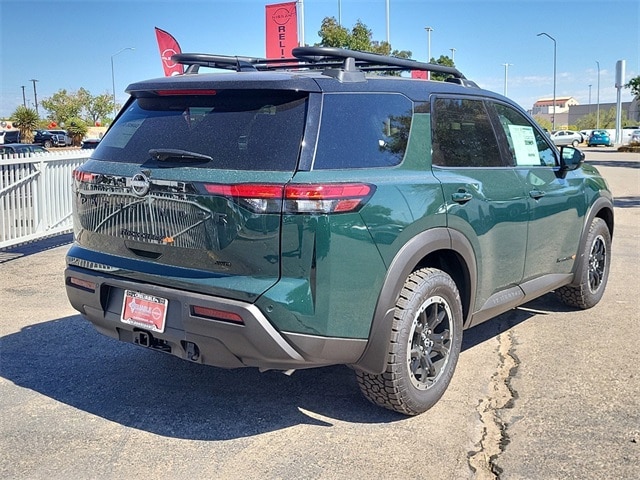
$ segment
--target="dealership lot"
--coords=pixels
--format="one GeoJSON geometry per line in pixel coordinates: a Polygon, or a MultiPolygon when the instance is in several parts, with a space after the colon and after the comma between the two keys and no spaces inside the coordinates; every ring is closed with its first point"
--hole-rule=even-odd
{"type": "Polygon", "coordinates": [[[603,301],[589,311],[571,311],[550,294],[466,332],[463,349],[453,382],[441,401],[427,413],[410,419],[372,406],[363,399],[348,367],[333,367],[296,372],[289,377],[276,372],[260,373],[255,369],[223,370],[201,366],[102,337],[67,304],[62,276],[69,235],[0,253],[0,478],[244,478],[353,478],[357,471],[375,478],[527,478],[640,478],[640,288],[637,280],[640,264],[640,155],[589,147],[586,158],[605,175],[617,200],[611,276],[603,301]]]}

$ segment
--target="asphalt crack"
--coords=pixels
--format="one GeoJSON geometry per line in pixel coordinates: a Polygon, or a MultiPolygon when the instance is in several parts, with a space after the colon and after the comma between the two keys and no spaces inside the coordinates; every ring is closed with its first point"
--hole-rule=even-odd
{"type": "Polygon", "coordinates": [[[478,449],[469,453],[468,462],[477,480],[490,480],[499,479],[502,472],[497,461],[500,455],[509,443],[509,438],[507,430],[508,425],[503,419],[501,413],[504,409],[512,408],[517,395],[511,384],[511,380],[515,375],[519,366],[519,361],[514,351],[515,347],[514,335],[511,331],[498,335],[498,367],[490,382],[488,395],[480,401],[476,407],[483,430],[482,436],[478,445],[478,449]]]}

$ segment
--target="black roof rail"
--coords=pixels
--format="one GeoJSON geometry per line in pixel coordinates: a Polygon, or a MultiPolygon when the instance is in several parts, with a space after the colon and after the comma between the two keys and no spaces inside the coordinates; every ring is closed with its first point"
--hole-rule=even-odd
{"type": "Polygon", "coordinates": [[[198,73],[199,67],[205,67],[232,70],[239,72],[244,71],[295,70],[325,70],[325,74],[334,76],[344,81],[355,81],[359,79],[358,72],[375,71],[427,71],[449,75],[450,81],[469,86],[476,86],[473,82],[467,80],[465,76],[456,68],[408,59],[366,52],[330,47],[297,47],[292,50],[293,58],[267,59],[263,58],[194,53],[183,53],[172,56],[173,61],[187,66],[186,74],[198,73]]]}

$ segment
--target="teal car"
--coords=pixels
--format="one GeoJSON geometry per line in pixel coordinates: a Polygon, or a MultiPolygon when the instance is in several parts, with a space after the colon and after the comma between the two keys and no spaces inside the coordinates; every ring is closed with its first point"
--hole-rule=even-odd
{"type": "Polygon", "coordinates": [[[294,50],[295,58],[272,61],[257,58],[185,53],[173,57],[187,67],[187,74],[132,83],[128,88],[130,97],[88,161],[74,172],[74,243],[66,257],[65,283],[70,303],[104,335],[194,362],[224,368],[251,367],[286,371],[337,364],[352,366],[362,393],[374,404],[409,415],[420,414],[435,404],[449,385],[460,353],[464,330],[554,290],[566,304],[583,309],[598,304],[607,283],[614,221],[613,199],[604,180],[575,147],[558,147],[519,106],[503,96],[481,89],[454,68],[337,48],[303,47],[294,50]],[[429,70],[448,75],[448,81],[430,81],[375,74],[388,71],[429,70]],[[201,72],[210,66],[224,72],[201,72]]]}
{"type": "Polygon", "coordinates": [[[612,146],[613,144],[610,137],[609,133],[605,130],[593,130],[590,135],[588,139],[588,147],[603,145],[601,146],[612,146]]]}

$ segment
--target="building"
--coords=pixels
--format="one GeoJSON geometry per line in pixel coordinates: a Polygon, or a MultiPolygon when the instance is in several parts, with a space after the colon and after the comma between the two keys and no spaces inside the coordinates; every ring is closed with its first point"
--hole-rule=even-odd
{"type": "Polygon", "coordinates": [[[529,112],[532,116],[542,118],[547,120],[553,124],[555,115],[555,124],[557,129],[567,128],[570,123],[569,120],[569,114],[570,108],[579,105],[579,102],[573,97],[556,97],[555,102],[555,112],[554,109],[554,98],[546,98],[540,99],[534,103],[532,110],[529,112]]]}

